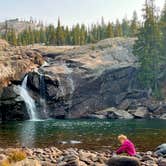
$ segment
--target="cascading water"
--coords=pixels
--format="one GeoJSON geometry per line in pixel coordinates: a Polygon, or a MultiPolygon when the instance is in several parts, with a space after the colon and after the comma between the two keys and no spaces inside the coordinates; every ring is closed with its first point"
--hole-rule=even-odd
{"type": "Polygon", "coordinates": [[[67,79],[66,77],[67,81],[67,85],[68,84],[70,89],[69,90],[68,107],[69,105],[68,116],[68,117],[72,116],[70,114],[70,109],[72,106],[72,102],[73,92],[75,91],[75,87],[74,82],[72,76],[72,72],[74,71],[70,68],[64,63],[63,65],[64,69],[67,74],[67,79]]]}
{"type": "Polygon", "coordinates": [[[48,118],[47,108],[46,99],[46,87],[45,83],[44,76],[43,74],[40,74],[40,101],[42,116],[43,114],[44,118],[48,118]]]}
{"type": "Polygon", "coordinates": [[[70,87],[70,93],[72,96],[74,89],[75,91],[75,87],[74,82],[72,78],[72,74],[73,70],[70,68],[68,68],[66,64],[63,64],[63,66],[65,70],[66,73],[68,74],[67,79],[68,82],[70,87]]]}
{"type": "Polygon", "coordinates": [[[35,121],[38,120],[38,115],[37,113],[34,99],[30,96],[28,91],[27,88],[27,83],[28,75],[26,75],[20,87],[20,95],[24,101],[26,105],[26,108],[28,112],[30,119],[31,120],[35,121]]]}

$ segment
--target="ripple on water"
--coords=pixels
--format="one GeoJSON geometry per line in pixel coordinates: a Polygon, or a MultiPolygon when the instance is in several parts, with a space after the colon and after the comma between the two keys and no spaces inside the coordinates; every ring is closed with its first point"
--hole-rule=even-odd
{"type": "Polygon", "coordinates": [[[165,142],[166,132],[166,121],[158,120],[127,120],[129,121],[121,120],[114,121],[110,120],[54,120],[50,119],[48,120],[36,121],[14,122],[5,123],[0,125],[0,147],[9,147],[23,145],[31,147],[39,147],[56,146],[60,148],[63,148],[72,146],[81,148],[94,149],[99,149],[104,146],[107,147],[111,146],[113,149],[117,148],[117,135],[122,133],[128,135],[132,139],[139,149],[144,150],[152,150],[159,144],[165,142]],[[60,143],[64,141],[68,143],[60,143]]]}

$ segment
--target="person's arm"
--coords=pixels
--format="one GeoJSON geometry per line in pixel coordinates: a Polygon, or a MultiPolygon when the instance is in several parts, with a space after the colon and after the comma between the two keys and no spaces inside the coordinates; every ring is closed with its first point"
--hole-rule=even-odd
{"type": "Polygon", "coordinates": [[[126,145],[124,144],[122,145],[121,146],[116,152],[117,154],[121,154],[121,153],[125,152],[126,148],[126,145]]]}

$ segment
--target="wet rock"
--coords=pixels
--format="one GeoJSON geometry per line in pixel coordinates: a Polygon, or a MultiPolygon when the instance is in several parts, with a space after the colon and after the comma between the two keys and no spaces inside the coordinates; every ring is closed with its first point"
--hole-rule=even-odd
{"type": "Polygon", "coordinates": [[[108,118],[104,115],[101,115],[92,114],[85,116],[86,118],[91,119],[105,119],[108,118]]]}
{"type": "Polygon", "coordinates": [[[20,98],[19,93],[18,87],[14,85],[13,85],[3,88],[3,90],[0,96],[0,117],[2,121],[13,120],[27,120],[29,117],[27,111],[25,109],[25,105],[24,101],[20,98]]]}

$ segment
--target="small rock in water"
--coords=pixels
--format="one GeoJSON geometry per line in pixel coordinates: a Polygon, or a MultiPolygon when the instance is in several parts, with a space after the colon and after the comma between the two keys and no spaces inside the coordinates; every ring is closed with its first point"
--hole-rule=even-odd
{"type": "Polygon", "coordinates": [[[70,140],[69,143],[72,144],[81,144],[83,142],[75,140],[70,140]]]}
{"type": "Polygon", "coordinates": [[[69,142],[65,141],[60,141],[59,144],[67,144],[69,142]]]}

